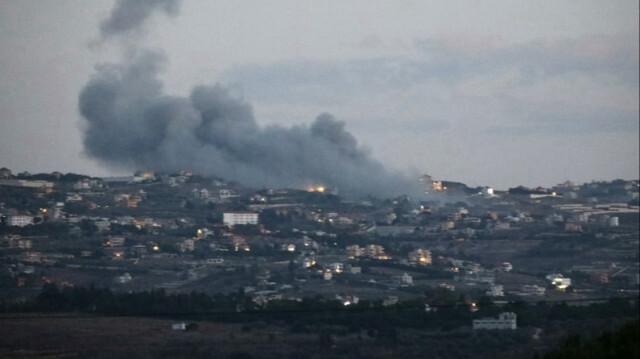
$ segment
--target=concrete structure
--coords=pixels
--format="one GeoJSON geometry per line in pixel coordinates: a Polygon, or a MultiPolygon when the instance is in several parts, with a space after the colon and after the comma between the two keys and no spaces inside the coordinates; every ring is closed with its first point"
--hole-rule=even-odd
{"type": "Polygon", "coordinates": [[[505,329],[509,329],[513,330],[517,329],[517,317],[515,313],[511,312],[504,312],[499,314],[498,318],[485,318],[473,320],[473,330],[486,329],[492,330],[493,329],[497,329],[501,330],[505,329]]]}
{"type": "Polygon", "coordinates": [[[223,223],[228,226],[241,225],[258,225],[258,213],[250,212],[224,212],[223,215],[223,223]]]}

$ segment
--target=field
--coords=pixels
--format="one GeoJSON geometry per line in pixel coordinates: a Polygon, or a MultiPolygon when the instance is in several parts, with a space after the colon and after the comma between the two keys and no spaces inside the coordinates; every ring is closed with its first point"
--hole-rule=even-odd
{"type": "MultiPolygon", "coordinates": [[[[206,322],[199,322],[197,330],[181,332],[172,330],[171,326],[175,321],[164,319],[122,317],[64,316],[30,316],[2,317],[0,324],[0,357],[5,358],[171,358],[251,357],[245,349],[250,347],[251,351],[262,350],[277,354],[284,338],[272,328],[254,329],[249,330],[247,326],[206,322]]],[[[305,337],[299,335],[295,337],[299,345],[305,344],[305,337]]]]}

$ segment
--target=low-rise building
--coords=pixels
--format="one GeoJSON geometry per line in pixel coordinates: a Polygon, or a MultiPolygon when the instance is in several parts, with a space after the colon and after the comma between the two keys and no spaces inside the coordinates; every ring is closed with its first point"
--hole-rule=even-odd
{"type": "Polygon", "coordinates": [[[228,226],[241,225],[258,225],[258,213],[252,212],[224,212],[223,215],[223,223],[228,226]]]}
{"type": "Polygon", "coordinates": [[[6,224],[9,226],[14,226],[23,227],[34,224],[34,218],[33,216],[25,215],[12,215],[6,217],[6,224]]]}
{"type": "Polygon", "coordinates": [[[486,329],[501,329],[509,329],[513,330],[517,329],[517,317],[515,313],[511,312],[504,312],[499,314],[498,318],[485,318],[473,320],[473,330],[486,329]]]}

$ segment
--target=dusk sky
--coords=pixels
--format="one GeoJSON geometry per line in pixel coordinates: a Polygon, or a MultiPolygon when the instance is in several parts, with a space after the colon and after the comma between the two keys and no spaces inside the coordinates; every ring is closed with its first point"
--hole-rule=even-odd
{"type": "Polygon", "coordinates": [[[100,64],[117,63],[128,43],[163,52],[167,66],[159,76],[166,95],[188,97],[194,86],[222,84],[251,106],[258,126],[308,126],[325,111],[346,124],[346,128],[374,158],[390,169],[412,174],[429,174],[435,178],[503,189],[518,186],[551,186],[569,179],[579,184],[593,180],[637,179],[639,175],[639,1],[330,1],[183,1],[174,17],[159,12],[139,31],[113,41],[101,41],[99,25],[111,12],[113,1],[51,0],[0,0],[0,166],[19,172],[74,172],[99,176],[131,173],[122,168],[107,167],[84,152],[83,142],[87,125],[79,113],[79,95],[100,64]]]}

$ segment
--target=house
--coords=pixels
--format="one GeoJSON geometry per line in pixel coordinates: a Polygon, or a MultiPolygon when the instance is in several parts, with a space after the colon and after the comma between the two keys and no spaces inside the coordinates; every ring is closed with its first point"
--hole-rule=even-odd
{"type": "Polygon", "coordinates": [[[335,299],[341,302],[342,302],[344,306],[348,306],[352,304],[358,304],[359,302],[359,297],[355,295],[353,295],[349,293],[344,293],[346,294],[337,294],[335,299]]]}
{"type": "Polygon", "coordinates": [[[192,251],[195,249],[195,241],[192,239],[186,239],[183,241],[178,243],[178,247],[181,252],[192,251]]]}
{"type": "Polygon", "coordinates": [[[220,265],[224,263],[224,259],[220,257],[216,257],[212,258],[207,258],[205,261],[206,264],[220,265]]]}
{"type": "Polygon", "coordinates": [[[323,279],[327,281],[331,280],[333,276],[333,274],[330,269],[326,269],[323,273],[323,279]]]}
{"type": "Polygon", "coordinates": [[[119,236],[113,236],[109,238],[107,242],[107,245],[111,247],[123,247],[125,242],[125,237],[119,236]]]}
{"type": "Polygon", "coordinates": [[[411,262],[416,263],[422,265],[428,265],[432,263],[432,256],[430,251],[429,250],[418,248],[420,249],[416,249],[408,254],[408,260],[411,262]]]}
{"type": "Polygon", "coordinates": [[[498,318],[485,318],[473,320],[473,330],[486,329],[492,330],[493,329],[500,329],[498,330],[509,329],[513,330],[517,329],[517,317],[515,313],[511,312],[504,312],[499,314],[498,318]]]}
{"type": "Polygon", "coordinates": [[[30,249],[33,247],[33,243],[32,239],[23,239],[21,236],[17,235],[5,235],[3,241],[3,245],[4,245],[10,248],[30,249]]]}
{"type": "Polygon", "coordinates": [[[384,247],[380,245],[371,244],[366,247],[366,252],[365,252],[368,257],[378,259],[389,259],[389,258],[385,253],[384,247]]]}
{"type": "Polygon", "coordinates": [[[27,251],[29,252],[24,252],[22,255],[22,261],[27,262],[33,263],[36,262],[41,262],[42,260],[42,254],[41,252],[33,251],[27,251]]]}
{"type": "Polygon", "coordinates": [[[196,188],[192,190],[192,196],[198,199],[205,200],[209,198],[210,197],[210,193],[206,188],[198,189],[196,188]]]}
{"type": "Polygon", "coordinates": [[[239,196],[232,191],[233,190],[227,189],[220,189],[218,192],[218,196],[221,201],[226,201],[230,199],[231,198],[237,197],[239,196]]]}
{"type": "Polygon", "coordinates": [[[0,178],[5,179],[10,178],[12,177],[12,173],[11,170],[5,167],[1,167],[3,168],[0,168],[0,178]]]}
{"type": "Polygon", "coordinates": [[[383,300],[382,306],[391,306],[396,304],[399,302],[399,298],[396,296],[390,296],[383,300]]]}
{"type": "Polygon", "coordinates": [[[573,220],[568,220],[565,224],[564,229],[565,231],[570,232],[582,232],[583,230],[581,225],[580,222],[573,220]]]}
{"type": "Polygon", "coordinates": [[[350,245],[345,247],[348,257],[353,258],[359,257],[364,255],[365,251],[364,249],[357,245],[350,245]]]}
{"type": "Polygon", "coordinates": [[[147,252],[147,246],[146,246],[142,244],[139,244],[131,246],[130,250],[133,255],[136,256],[142,256],[146,254],[147,252]]]}
{"type": "Polygon", "coordinates": [[[394,284],[402,287],[406,287],[413,286],[413,277],[406,273],[403,273],[403,275],[395,277],[393,279],[394,284]]]}
{"type": "Polygon", "coordinates": [[[109,219],[105,218],[96,218],[94,219],[93,220],[93,224],[97,227],[99,232],[106,232],[110,231],[111,227],[111,223],[109,219]]]}
{"type": "Polygon", "coordinates": [[[66,197],[66,202],[79,202],[83,200],[83,198],[80,194],[74,193],[68,193],[66,197]]]}
{"type": "Polygon", "coordinates": [[[30,188],[50,190],[55,186],[53,182],[38,180],[20,180],[6,179],[2,179],[0,182],[0,186],[19,187],[26,188],[30,188]]]}
{"type": "Polygon", "coordinates": [[[173,331],[183,331],[196,330],[198,325],[195,323],[177,322],[179,323],[173,323],[171,327],[173,331]]]}
{"type": "Polygon", "coordinates": [[[552,285],[553,285],[559,290],[564,290],[568,287],[571,286],[571,278],[564,277],[563,275],[558,273],[554,273],[546,276],[546,279],[550,281],[552,285]]]}
{"type": "Polygon", "coordinates": [[[124,273],[124,274],[120,276],[116,276],[113,281],[119,284],[122,284],[130,282],[132,280],[132,276],[127,272],[124,273]]]}
{"type": "Polygon", "coordinates": [[[504,296],[504,289],[503,285],[499,285],[493,284],[495,285],[491,285],[489,291],[485,292],[487,296],[498,297],[504,296]]]}

